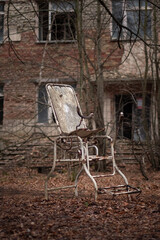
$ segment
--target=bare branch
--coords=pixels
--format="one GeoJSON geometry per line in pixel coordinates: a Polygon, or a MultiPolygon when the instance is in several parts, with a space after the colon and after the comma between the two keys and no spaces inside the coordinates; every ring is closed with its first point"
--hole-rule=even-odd
{"type": "MultiPolygon", "coordinates": [[[[141,40],[141,41],[145,43],[146,46],[150,46],[150,44],[146,43],[148,42],[144,40],[139,34],[134,32],[129,28],[122,24],[118,21],[117,20],[111,12],[103,0],[98,0],[99,2],[104,8],[107,12],[109,14],[119,27],[120,29],[119,37],[120,39],[120,34],[123,28],[124,29],[125,29],[130,32],[130,34],[135,36],[141,40]]],[[[119,45],[119,40],[118,43],[119,48],[121,48],[120,43],[119,45]]]]}

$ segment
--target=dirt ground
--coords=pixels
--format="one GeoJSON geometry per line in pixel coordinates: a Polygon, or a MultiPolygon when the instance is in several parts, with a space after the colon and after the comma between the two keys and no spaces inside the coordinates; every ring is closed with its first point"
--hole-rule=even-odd
{"type": "MultiPolygon", "coordinates": [[[[57,191],[50,193],[48,202],[44,198],[44,180],[47,175],[38,173],[36,170],[26,168],[4,169],[0,169],[0,239],[22,240],[31,239],[45,240],[49,239],[64,240],[69,240],[73,239],[82,240],[95,240],[106,239],[110,240],[125,239],[151,240],[156,239],[160,239],[160,172],[151,170],[146,171],[150,180],[145,180],[140,171],[138,165],[128,165],[121,169],[127,176],[130,184],[134,186],[139,187],[142,191],[140,195],[132,195],[132,199],[128,201],[127,196],[123,195],[114,197],[109,194],[99,194],[96,203],[94,200],[93,188],[92,184],[84,174],[80,177],[79,188],[79,197],[75,198],[73,189],[57,191]]],[[[73,184],[68,177],[68,173],[64,171],[63,173],[56,172],[50,182],[50,185],[57,186],[73,184]]],[[[105,186],[113,185],[121,183],[119,175],[109,178],[103,178],[103,181],[99,180],[98,186],[105,184],[105,186]]]]}

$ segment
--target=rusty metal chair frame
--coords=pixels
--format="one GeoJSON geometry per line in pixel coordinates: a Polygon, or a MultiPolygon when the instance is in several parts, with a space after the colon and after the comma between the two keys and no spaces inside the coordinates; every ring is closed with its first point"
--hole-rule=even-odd
{"type": "Polygon", "coordinates": [[[54,137],[54,155],[52,167],[45,181],[45,195],[46,201],[48,198],[48,193],[52,191],[70,188],[75,188],[75,196],[78,196],[78,182],[80,176],[84,171],[92,182],[95,190],[95,200],[97,200],[97,196],[98,192],[104,193],[105,192],[109,192],[113,195],[126,194],[139,193],[139,189],[129,186],[128,181],[126,177],[118,167],[115,160],[114,151],[114,145],[113,141],[111,137],[106,135],[102,136],[96,134],[100,131],[99,129],[93,130],[89,130],[86,126],[84,118],[89,118],[83,116],[81,110],[76,94],[74,90],[70,85],[58,84],[47,84],[46,88],[49,98],[51,106],[55,119],[58,128],[59,134],[54,137]],[[52,175],[55,169],[57,163],[61,162],[77,162],[81,164],[81,168],[76,177],[74,184],[68,186],[64,186],[55,188],[48,188],[48,182],[52,175]],[[112,168],[113,170],[111,174],[102,174],[93,176],[90,171],[90,161],[100,161],[105,159],[112,160],[112,168]],[[121,185],[110,187],[99,188],[95,179],[97,178],[114,176],[117,171],[120,175],[124,181],[124,185],[121,185]],[[103,138],[107,139],[110,143],[111,152],[110,156],[103,157],[99,155],[98,149],[96,145],[90,143],[91,138],[103,138]],[[75,142],[76,146],[71,144],[69,148],[63,149],[64,154],[63,158],[58,158],[57,154],[57,150],[60,146],[62,141],[64,146],[64,144],[75,142]],[[74,157],[66,157],[66,153],[73,150],[77,151],[74,157]],[[90,154],[90,149],[95,149],[95,154],[90,154]]]}

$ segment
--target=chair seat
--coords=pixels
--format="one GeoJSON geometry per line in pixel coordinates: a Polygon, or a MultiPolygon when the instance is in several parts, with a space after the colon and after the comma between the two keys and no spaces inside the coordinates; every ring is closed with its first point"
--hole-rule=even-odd
{"type": "Polygon", "coordinates": [[[70,137],[71,135],[75,135],[80,137],[83,138],[87,138],[95,134],[104,130],[105,129],[100,129],[90,130],[86,128],[82,128],[84,129],[78,129],[74,131],[73,130],[70,134],[69,132],[70,137]]]}

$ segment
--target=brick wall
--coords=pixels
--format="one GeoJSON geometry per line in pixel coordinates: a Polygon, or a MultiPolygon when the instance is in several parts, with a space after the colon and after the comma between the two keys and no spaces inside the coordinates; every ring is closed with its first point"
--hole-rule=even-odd
{"type": "MultiPolygon", "coordinates": [[[[5,41],[0,47],[1,52],[0,59],[0,83],[4,83],[4,119],[3,128],[6,134],[8,128],[13,131],[15,129],[16,134],[21,132],[21,136],[26,131],[27,135],[30,133],[32,125],[36,124],[37,118],[37,88],[40,83],[45,80],[47,82],[55,80],[62,82],[68,81],[68,79],[77,81],[79,78],[79,63],[77,43],[62,43],[58,44],[54,43],[39,43],[37,40],[37,16],[35,10],[38,8],[35,2],[33,7],[29,1],[15,1],[15,5],[10,5],[10,16],[9,20],[10,26],[10,37],[12,41],[5,41]],[[23,129],[27,126],[27,130],[23,129]]],[[[144,71],[144,52],[142,43],[136,43],[130,55],[125,59],[130,49],[130,43],[121,42],[121,50],[118,46],[117,42],[112,41],[109,30],[111,29],[109,23],[101,40],[102,51],[101,52],[101,57],[104,62],[104,79],[105,81],[129,79],[129,80],[138,79],[144,71]],[[138,71],[140,67],[141,73],[138,71]]],[[[90,77],[95,80],[96,53],[95,48],[95,31],[91,22],[89,22],[84,30],[86,38],[86,51],[91,62],[91,63],[88,62],[90,77]]],[[[110,96],[106,91],[105,104],[105,111],[107,115],[106,122],[111,120],[114,114],[110,115],[113,109],[112,105],[113,94],[110,96]]],[[[7,36],[7,23],[5,20],[5,36],[7,36]]],[[[92,18],[94,15],[94,11],[92,11],[92,18]]],[[[86,21],[88,15],[86,13],[86,21]]],[[[106,18],[106,23],[109,21],[106,18]]],[[[42,128],[46,129],[44,126],[42,128]]],[[[53,130],[53,125],[51,129],[53,130]]]]}

